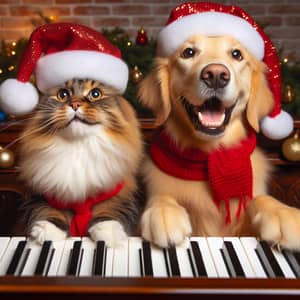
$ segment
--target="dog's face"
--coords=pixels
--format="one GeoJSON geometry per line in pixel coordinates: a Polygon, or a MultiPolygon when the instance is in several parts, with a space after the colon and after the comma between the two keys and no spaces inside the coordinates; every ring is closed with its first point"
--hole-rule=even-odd
{"type": "Polygon", "coordinates": [[[140,96],[143,102],[155,111],[158,117],[159,123],[170,122],[175,119],[182,122],[182,126],[191,130],[201,139],[209,140],[219,138],[226,134],[227,128],[235,122],[248,122],[257,132],[259,127],[258,123],[260,119],[270,111],[273,105],[273,99],[265,78],[265,65],[256,59],[236,40],[228,36],[214,37],[207,37],[195,35],[183,43],[170,58],[158,58],[156,69],[141,83],[140,96]]]}

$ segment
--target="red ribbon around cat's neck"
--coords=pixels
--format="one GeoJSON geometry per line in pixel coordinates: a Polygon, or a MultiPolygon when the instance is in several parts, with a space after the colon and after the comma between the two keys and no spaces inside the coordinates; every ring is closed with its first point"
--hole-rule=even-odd
{"type": "Polygon", "coordinates": [[[124,185],[123,181],[116,185],[113,189],[107,192],[103,192],[98,194],[94,197],[88,197],[85,201],[77,203],[64,203],[60,200],[53,197],[46,196],[47,202],[53,207],[60,210],[64,210],[69,209],[73,211],[74,215],[71,221],[70,230],[71,236],[82,236],[86,235],[89,223],[91,219],[92,215],[91,209],[94,205],[106,200],[107,200],[116,195],[121,191],[124,185]]]}
{"type": "Polygon", "coordinates": [[[237,145],[229,148],[222,147],[210,153],[206,153],[196,148],[181,149],[164,130],[157,132],[152,141],[150,152],[151,157],[156,166],[168,174],[175,177],[190,180],[209,181],[212,191],[214,201],[219,208],[220,202],[224,200],[227,214],[225,220],[227,224],[231,222],[230,211],[230,199],[235,198],[239,198],[239,206],[236,215],[239,219],[242,210],[246,208],[247,201],[251,200],[253,196],[253,179],[251,162],[250,157],[256,146],[256,135],[254,131],[249,128],[248,136],[237,145]]]}

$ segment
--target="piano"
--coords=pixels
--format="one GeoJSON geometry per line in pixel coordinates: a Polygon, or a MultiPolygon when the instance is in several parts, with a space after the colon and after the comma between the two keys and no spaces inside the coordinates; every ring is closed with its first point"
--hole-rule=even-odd
{"type": "Polygon", "coordinates": [[[201,296],[214,299],[228,297],[232,299],[249,299],[255,297],[262,297],[266,299],[284,299],[288,296],[300,297],[300,253],[287,250],[279,250],[271,247],[264,241],[260,241],[252,237],[192,237],[186,240],[179,246],[162,249],[156,247],[138,237],[130,237],[126,240],[120,242],[117,248],[107,248],[103,241],[94,242],[87,237],[79,238],[71,238],[61,241],[46,241],[43,245],[39,245],[24,237],[0,237],[0,299],[52,299],[56,296],[60,298],[71,299],[96,299],[121,297],[126,299],[181,299],[186,296],[192,299],[197,299],[201,296]]]}

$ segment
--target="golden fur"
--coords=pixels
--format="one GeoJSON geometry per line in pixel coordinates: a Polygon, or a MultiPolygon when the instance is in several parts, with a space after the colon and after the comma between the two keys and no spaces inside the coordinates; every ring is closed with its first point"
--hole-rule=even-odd
{"type": "MultiPolygon", "coordinates": [[[[257,60],[236,40],[230,37],[204,37],[196,34],[185,42],[169,58],[157,58],[155,68],[143,81],[140,86],[139,95],[143,104],[153,110],[158,125],[162,125],[174,141],[182,148],[195,147],[209,153],[220,146],[229,147],[236,145],[242,139],[246,137],[248,125],[258,132],[260,119],[271,111],[273,104],[273,99],[265,77],[266,67],[263,62],[257,60]],[[235,105],[229,122],[222,133],[212,135],[196,130],[184,107],[183,98],[193,105],[201,105],[205,100],[205,93],[199,79],[202,70],[209,64],[214,64],[226,66],[230,73],[230,83],[218,97],[223,97],[224,107],[235,105]],[[232,54],[234,49],[238,49],[242,54],[241,59],[235,59],[232,54]],[[184,53],[185,49],[193,49],[193,57],[186,58],[184,53]]],[[[214,236],[237,236],[254,234],[266,240],[289,248],[300,249],[300,211],[285,205],[267,194],[267,184],[270,167],[268,162],[263,154],[259,149],[255,149],[251,156],[253,175],[254,198],[249,203],[245,213],[238,219],[234,218],[238,203],[237,199],[231,199],[230,206],[232,220],[229,225],[225,225],[225,209],[222,205],[218,210],[212,199],[209,183],[205,181],[189,181],[167,175],[155,166],[151,159],[146,160],[143,171],[148,193],[147,205],[142,217],[141,228],[143,237],[162,247],[172,244],[178,244],[187,236],[191,235],[214,236]]]]}

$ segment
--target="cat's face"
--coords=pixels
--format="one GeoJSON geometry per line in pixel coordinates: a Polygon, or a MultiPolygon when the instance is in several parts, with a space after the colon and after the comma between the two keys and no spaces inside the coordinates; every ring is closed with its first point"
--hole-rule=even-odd
{"type": "Polygon", "coordinates": [[[119,93],[112,88],[106,86],[97,81],[89,80],[73,79],[60,86],[53,88],[42,96],[36,112],[36,118],[40,123],[40,127],[44,133],[53,133],[61,135],[65,137],[74,138],[83,136],[90,133],[96,125],[101,125],[117,132],[122,127],[120,115],[121,111],[118,101],[119,93]]]}

